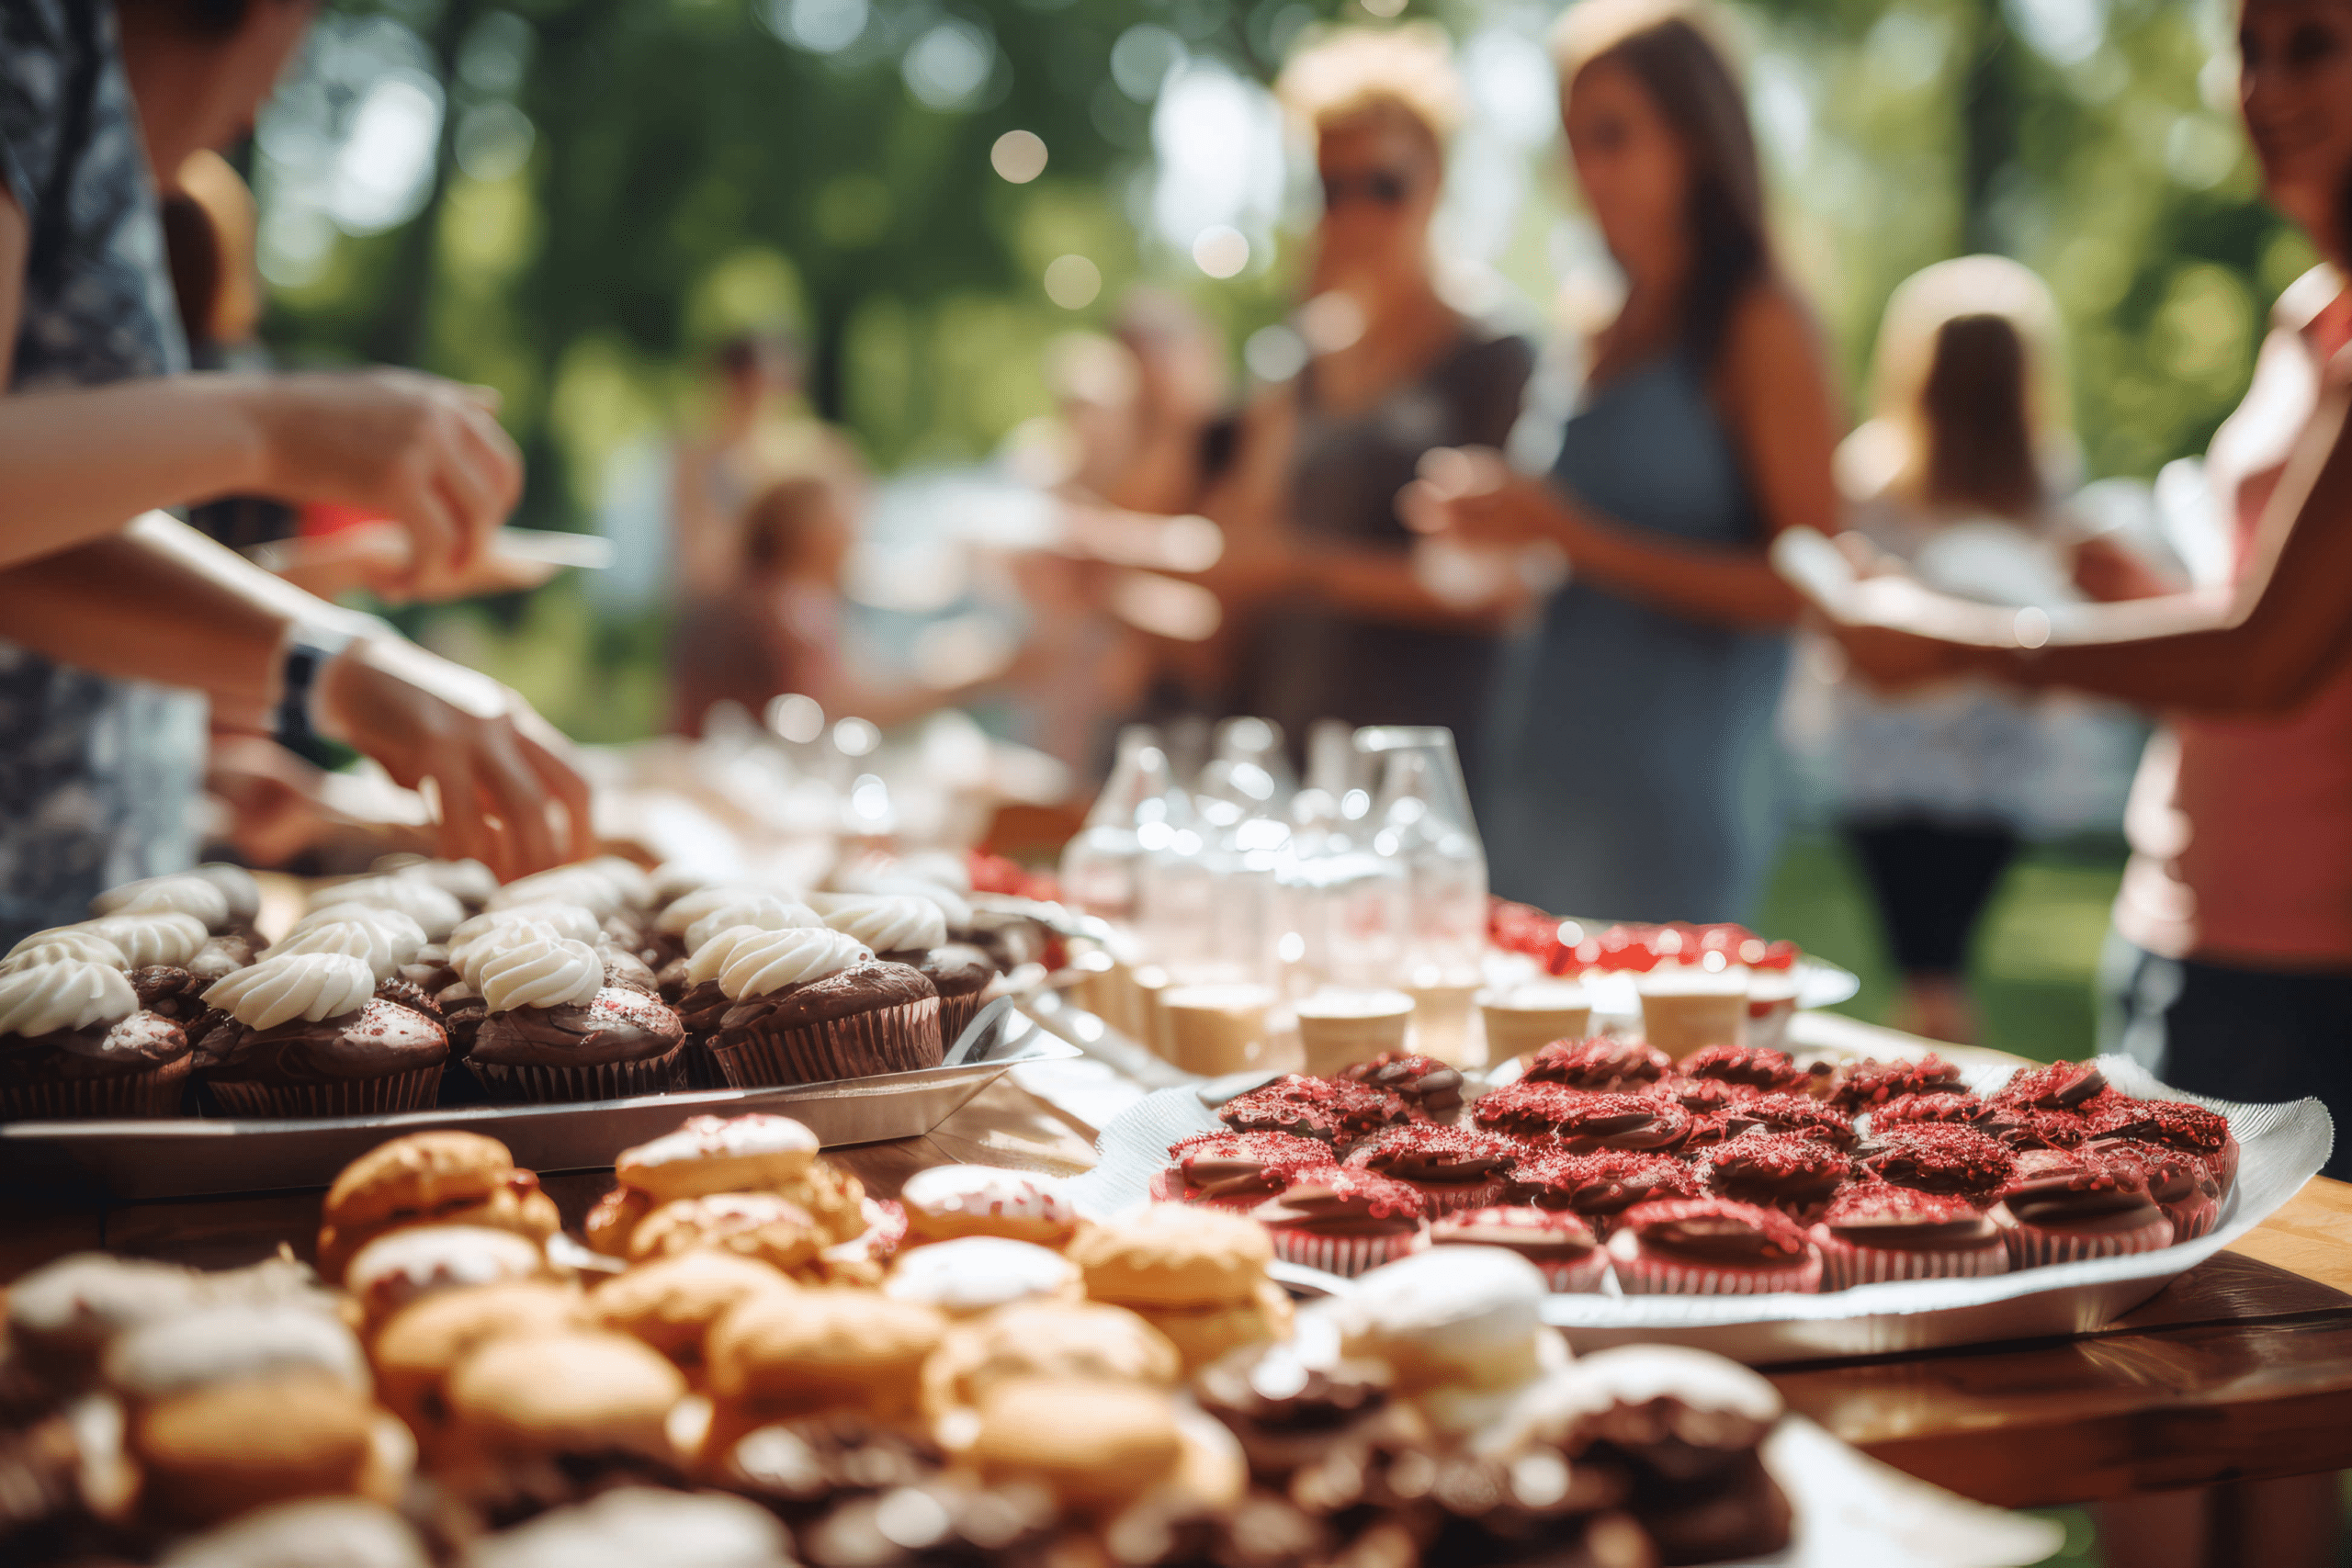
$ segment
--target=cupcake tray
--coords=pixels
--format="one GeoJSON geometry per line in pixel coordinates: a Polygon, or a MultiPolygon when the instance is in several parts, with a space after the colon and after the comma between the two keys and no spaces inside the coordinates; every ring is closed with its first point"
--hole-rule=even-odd
{"type": "MultiPolygon", "coordinates": [[[[2325,1164],[2334,1144],[2332,1118],[2316,1099],[2280,1104],[2240,1104],[2173,1090],[2127,1057],[2102,1056],[2098,1064],[2112,1084],[2133,1097],[2189,1100],[2224,1114],[2241,1145],[2241,1167],[2216,1228],[2203,1237],[2141,1256],[2055,1265],[1984,1279],[1886,1282],[1819,1295],[1785,1293],[1748,1297],[1629,1296],[1617,1293],[1612,1280],[1602,1292],[1548,1296],[1544,1317],[1580,1350],[1636,1342],[1684,1344],[1756,1365],[1894,1354],[2010,1340],[2072,1337],[2098,1333],[2278,1212],[2325,1164]]],[[[1102,1132],[1096,1169],[1071,1181],[1072,1197],[1086,1211],[1106,1214],[1144,1201],[1150,1178],[1165,1164],[1167,1145],[1182,1137],[1218,1127],[1214,1107],[1268,1074],[1154,1092],[1102,1132]]],[[[1345,1295],[1346,1280],[1287,1268],[1285,1281],[1303,1292],[1345,1295]]],[[[2017,1069],[2004,1064],[1972,1072],[1968,1087],[1985,1093],[2017,1069]]]]}
{"type": "Polygon", "coordinates": [[[610,1168],[619,1151],[668,1132],[691,1114],[786,1113],[808,1125],[827,1147],[914,1137],[928,1134],[1015,1065],[1075,1056],[1077,1049],[1001,1000],[982,1010],[943,1066],[917,1071],[774,1088],[695,1091],[591,1102],[462,1107],[367,1117],[291,1120],[184,1118],[152,1121],[24,1122],[0,1125],[0,1192],[129,1201],[325,1188],[350,1159],[391,1137],[427,1130],[462,1130],[493,1136],[508,1145],[520,1167],[543,1173],[610,1168]]]}

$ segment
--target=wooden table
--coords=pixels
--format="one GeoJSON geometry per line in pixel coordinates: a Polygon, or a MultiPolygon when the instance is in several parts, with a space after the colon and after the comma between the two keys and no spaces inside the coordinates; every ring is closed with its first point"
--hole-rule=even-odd
{"type": "MultiPolygon", "coordinates": [[[[2095,1337],[1778,1369],[1771,1374],[1793,1407],[1860,1448],[1919,1477],[1989,1503],[2018,1507],[2083,1502],[2136,1492],[2352,1468],[2352,1187],[2319,1179],[2282,1213],[2107,1331],[2095,1337]]],[[[0,1227],[0,1280],[71,1251],[96,1247],[220,1267],[254,1260],[290,1238],[303,1251],[317,1225],[316,1193],[12,1213],[0,1227]]],[[[892,1195],[915,1169],[962,1160],[1069,1174],[1091,1163],[1091,1133],[1002,1080],[927,1137],[833,1152],[879,1196],[892,1195]]],[[[610,1182],[607,1174],[552,1176],[546,1184],[572,1226],[610,1182]]]]}

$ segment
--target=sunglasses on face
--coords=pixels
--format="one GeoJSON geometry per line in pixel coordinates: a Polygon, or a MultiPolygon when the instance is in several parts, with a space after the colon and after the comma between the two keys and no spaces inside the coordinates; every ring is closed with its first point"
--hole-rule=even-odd
{"type": "Polygon", "coordinates": [[[1360,174],[1328,175],[1321,178],[1326,209],[1339,209],[1357,200],[1385,208],[1401,207],[1411,194],[1412,183],[1404,173],[1393,170],[1374,170],[1360,174]]]}

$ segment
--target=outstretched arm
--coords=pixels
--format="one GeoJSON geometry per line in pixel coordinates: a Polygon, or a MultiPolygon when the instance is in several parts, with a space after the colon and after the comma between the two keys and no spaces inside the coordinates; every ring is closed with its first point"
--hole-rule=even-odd
{"type": "Polygon", "coordinates": [[[100,673],[192,687],[212,698],[217,720],[232,727],[264,728],[278,699],[283,649],[297,627],[322,625],[363,632],[320,673],[318,709],[323,730],[375,758],[404,786],[432,785],[445,853],[482,859],[504,877],[561,863],[585,852],[591,840],[589,790],[571,761],[569,743],[513,692],[300,592],[166,516],[151,513],[98,540],[0,571],[0,619],[13,641],[100,673]]]}

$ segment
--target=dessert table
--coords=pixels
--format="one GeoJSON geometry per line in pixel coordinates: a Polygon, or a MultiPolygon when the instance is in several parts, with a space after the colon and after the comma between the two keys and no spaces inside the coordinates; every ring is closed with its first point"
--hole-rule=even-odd
{"type": "MultiPolygon", "coordinates": [[[[1990,1504],[2020,1507],[2086,1502],[2151,1491],[2352,1468],[2352,1185],[2315,1178],[2293,1201],[2237,1244],[2105,1330],[2089,1337],[1769,1369],[1792,1408],[1867,1453],[1931,1483],[1990,1504]]],[[[254,1261],[290,1237],[302,1251],[318,1226],[317,1193],[278,1193],[126,1204],[103,1210],[0,1201],[0,1281],[69,1252],[100,1247],[215,1268],[254,1261]]],[[[1093,1130],[1005,1077],[923,1137],[828,1151],[879,1196],[893,1196],[910,1174],[933,1165],[968,1161],[1069,1175],[1091,1164],[1093,1130]]],[[[1875,1046],[1881,1054],[1914,1052],[1928,1043],[1827,1014],[1799,1015],[1800,1043],[1875,1046]]],[[[573,1229],[611,1180],[605,1172],[548,1175],[544,1183],[573,1229]]]]}

